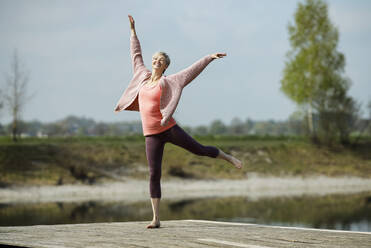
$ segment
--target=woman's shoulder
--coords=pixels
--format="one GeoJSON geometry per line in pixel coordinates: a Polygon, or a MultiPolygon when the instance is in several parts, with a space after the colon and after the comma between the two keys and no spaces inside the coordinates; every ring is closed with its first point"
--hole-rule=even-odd
{"type": "Polygon", "coordinates": [[[175,78],[170,75],[164,75],[161,77],[160,84],[162,87],[175,88],[179,87],[179,83],[178,85],[175,81],[175,78]]]}

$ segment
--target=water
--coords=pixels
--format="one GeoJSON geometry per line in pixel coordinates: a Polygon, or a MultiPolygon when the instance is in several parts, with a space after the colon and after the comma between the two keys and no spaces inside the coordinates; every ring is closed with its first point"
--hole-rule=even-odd
{"type": "MultiPolygon", "coordinates": [[[[176,200],[170,200],[162,199],[160,210],[161,220],[196,219],[250,223],[270,225],[302,227],[371,232],[371,192],[358,194],[346,195],[340,195],[285,197],[279,197],[254,200],[244,197],[210,198],[199,198],[176,200]]],[[[71,202],[30,203],[16,204],[0,204],[0,226],[12,226],[64,224],[102,222],[149,221],[152,217],[152,211],[149,199],[148,201],[132,203],[124,202],[105,202],[101,201],[71,202]]]]}

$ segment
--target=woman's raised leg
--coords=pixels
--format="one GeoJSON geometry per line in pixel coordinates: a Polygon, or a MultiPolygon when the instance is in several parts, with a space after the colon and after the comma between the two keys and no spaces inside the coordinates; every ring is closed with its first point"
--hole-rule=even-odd
{"type": "Polygon", "coordinates": [[[180,126],[176,125],[170,129],[170,133],[168,141],[189,151],[197,155],[202,156],[207,156],[215,158],[223,159],[231,163],[237,168],[242,168],[242,162],[236,158],[223,152],[222,150],[213,146],[205,146],[199,143],[189,135],[180,127],[180,126]]]}

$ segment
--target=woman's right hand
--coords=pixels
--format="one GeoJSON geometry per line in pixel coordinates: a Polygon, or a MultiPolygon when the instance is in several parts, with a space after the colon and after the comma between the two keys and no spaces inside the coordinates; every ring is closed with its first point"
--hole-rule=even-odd
{"type": "Polygon", "coordinates": [[[135,23],[133,17],[130,15],[128,15],[129,20],[130,22],[130,26],[131,30],[135,30],[135,23]]]}

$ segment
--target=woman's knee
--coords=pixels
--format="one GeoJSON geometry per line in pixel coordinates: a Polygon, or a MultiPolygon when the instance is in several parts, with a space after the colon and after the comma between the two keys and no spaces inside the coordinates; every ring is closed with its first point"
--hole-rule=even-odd
{"type": "Polygon", "coordinates": [[[215,158],[217,157],[219,153],[219,149],[213,146],[204,146],[202,153],[205,154],[202,156],[206,156],[210,157],[215,158]]]}
{"type": "Polygon", "coordinates": [[[151,198],[161,198],[161,185],[160,180],[156,180],[154,181],[150,180],[150,194],[151,198]]]}
{"type": "Polygon", "coordinates": [[[194,148],[189,150],[196,155],[201,156],[209,156],[208,147],[201,145],[200,146],[194,147],[192,147],[194,148]]]}
{"type": "Polygon", "coordinates": [[[197,154],[201,156],[208,156],[208,148],[206,146],[202,146],[198,149],[197,150],[197,154]]]}
{"type": "Polygon", "coordinates": [[[160,181],[161,179],[161,171],[156,170],[152,170],[150,171],[150,175],[149,177],[150,181],[155,182],[160,181]]]}

